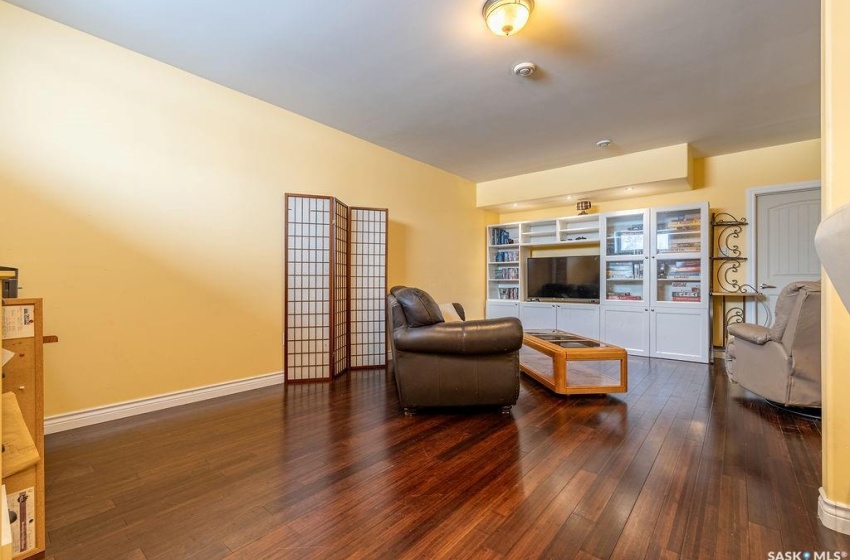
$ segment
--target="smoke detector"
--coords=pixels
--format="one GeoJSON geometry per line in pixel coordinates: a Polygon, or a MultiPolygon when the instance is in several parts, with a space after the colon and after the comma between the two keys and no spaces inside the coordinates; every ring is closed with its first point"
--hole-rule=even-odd
{"type": "Polygon", "coordinates": [[[537,69],[536,65],[532,62],[524,62],[518,64],[513,67],[513,73],[518,76],[523,77],[530,77],[537,69]]]}
{"type": "Polygon", "coordinates": [[[599,147],[602,148],[606,148],[611,145],[612,141],[609,139],[601,139],[595,144],[599,147]]]}

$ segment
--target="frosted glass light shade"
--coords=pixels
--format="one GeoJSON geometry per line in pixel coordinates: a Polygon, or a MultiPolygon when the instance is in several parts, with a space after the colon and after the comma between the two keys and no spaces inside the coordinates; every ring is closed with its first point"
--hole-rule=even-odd
{"type": "Polygon", "coordinates": [[[483,14],[488,27],[495,34],[507,36],[512,35],[519,31],[526,25],[533,7],[533,0],[488,0],[485,4],[483,10],[483,14]]]}

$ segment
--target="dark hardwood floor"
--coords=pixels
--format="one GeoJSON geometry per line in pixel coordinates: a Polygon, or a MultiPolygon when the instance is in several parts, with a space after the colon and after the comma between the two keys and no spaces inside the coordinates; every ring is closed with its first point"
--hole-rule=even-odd
{"type": "Polygon", "coordinates": [[[494,410],[437,412],[405,418],[400,411],[392,375],[381,371],[354,372],[330,384],[278,386],[47,437],[47,559],[60,560],[217,560],[250,560],[288,558],[411,558],[696,559],[767,558],[770,551],[850,551],[850,538],[823,528],[815,516],[821,465],[819,422],[778,410],[728,382],[722,368],[682,362],[630,358],[630,392],[619,396],[557,397],[524,378],[519,402],[506,418],[494,410]]]}

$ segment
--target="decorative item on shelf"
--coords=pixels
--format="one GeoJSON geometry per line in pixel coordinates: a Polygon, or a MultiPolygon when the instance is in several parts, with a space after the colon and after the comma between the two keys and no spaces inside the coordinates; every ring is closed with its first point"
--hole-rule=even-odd
{"type": "Polygon", "coordinates": [[[587,215],[587,210],[591,209],[591,201],[587,200],[581,200],[576,204],[576,208],[579,212],[578,216],[579,215],[587,215]]]}
{"type": "Polygon", "coordinates": [[[521,30],[527,23],[534,6],[533,0],[487,0],[483,7],[483,16],[489,29],[494,33],[498,35],[509,36],[514,34],[521,30]]]}

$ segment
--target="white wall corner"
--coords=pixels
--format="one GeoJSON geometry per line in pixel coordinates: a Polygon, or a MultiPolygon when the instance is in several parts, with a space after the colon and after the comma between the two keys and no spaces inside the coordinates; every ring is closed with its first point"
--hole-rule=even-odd
{"type": "Polygon", "coordinates": [[[827,497],[823,488],[819,488],[818,511],[818,516],[821,522],[825,527],[844,534],[850,534],[850,504],[843,503],[831,500],[827,497]]]}
{"type": "Polygon", "coordinates": [[[47,417],[44,422],[44,434],[50,434],[124,418],[192,403],[284,383],[284,372],[275,372],[254,377],[175,392],[152,397],[47,417]]]}

